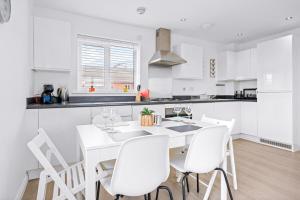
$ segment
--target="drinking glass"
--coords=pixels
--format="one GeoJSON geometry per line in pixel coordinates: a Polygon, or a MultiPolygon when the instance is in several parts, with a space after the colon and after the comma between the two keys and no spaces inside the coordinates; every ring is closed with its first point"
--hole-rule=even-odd
{"type": "Polygon", "coordinates": [[[187,114],[189,119],[191,119],[192,110],[190,106],[188,106],[184,108],[185,113],[187,114]]]}
{"type": "Polygon", "coordinates": [[[108,130],[109,128],[107,126],[107,121],[110,115],[110,109],[106,107],[105,106],[102,110],[102,113],[101,114],[104,120],[104,126],[103,130],[108,130]]]}
{"type": "Polygon", "coordinates": [[[181,111],[182,111],[182,107],[181,107],[178,105],[177,105],[173,108],[173,112],[177,114],[177,116],[178,118],[181,111]]]}

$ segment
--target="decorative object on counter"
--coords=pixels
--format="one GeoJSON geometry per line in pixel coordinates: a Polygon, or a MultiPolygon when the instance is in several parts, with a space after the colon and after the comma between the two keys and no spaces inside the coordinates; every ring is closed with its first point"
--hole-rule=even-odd
{"type": "Polygon", "coordinates": [[[173,112],[176,113],[177,117],[179,117],[179,115],[182,111],[183,108],[179,105],[175,105],[174,109],[173,107],[173,112]]]}
{"type": "Polygon", "coordinates": [[[129,85],[124,85],[123,90],[124,93],[128,93],[129,89],[129,85]]]}
{"type": "Polygon", "coordinates": [[[154,122],[154,118],[153,114],[154,112],[153,110],[149,110],[149,109],[145,107],[141,112],[141,126],[153,126],[154,122]]]}
{"type": "Polygon", "coordinates": [[[92,79],[91,84],[91,86],[89,88],[89,92],[92,93],[96,91],[96,88],[92,85],[94,85],[94,81],[92,79]]]}
{"type": "Polygon", "coordinates": [[[143,101],[145,100],[149,100],[150,98],[150,93],[149,89],[145,89],[141,91],[140,94],[143,101]]]}
{"type": "Polygon", "coordinates": [[[215,72],[216,74],[215,67],[215,59],[210,59],[210,78],[215,78],[215,72]]]}
{"type": "Polygon", "coordinates": [[[69,99],[69,94],[68,89],[64,87],[61,87],[57,89],[57,93],[58,99],[60,103],[65,104],[69,99]]]}
{"type": "Polygon", "coordinates": [[[137,85],[137,92],[135,100],[136,102],[140,102],[141,100],[141,94],[140,93],[141,85],[137,85]]]}
{"type": "Polygon", "coordinates": [[[43,85],[43,91],[41,95],[41,99],[43,104],[50,104],[54,103],[55,98],[54,97],[52,93],[53,93],[54,89],[53,85],[49,84],[45,84],[47,85],[43,85]]]}
{"type": "Polygon", "coordinates": [[[187,114],[189,119],[191,119],[192,111],[191,107],[189,106],[188,106],[184,108],[185,113],[187,114]]]}

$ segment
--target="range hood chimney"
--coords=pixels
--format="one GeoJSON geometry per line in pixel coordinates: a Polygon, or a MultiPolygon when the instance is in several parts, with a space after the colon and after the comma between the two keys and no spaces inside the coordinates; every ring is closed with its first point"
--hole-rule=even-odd
{"type": "Polygon", "coordinates": [[[149,65],[164,66],[172,66],[185,63],[188,62],[182,58],[171,51],[171,31],[168,29],[163,28],[159,28],[156,32],[156,51],[154,55],[152,57],[149,62],[149,65]]]}

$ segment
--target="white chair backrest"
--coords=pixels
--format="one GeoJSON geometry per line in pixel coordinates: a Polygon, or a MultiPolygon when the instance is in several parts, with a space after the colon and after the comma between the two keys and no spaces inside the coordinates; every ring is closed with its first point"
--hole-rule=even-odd
{"type": "Polygon", "coordinates": [[[217,119],[208,117],[205,115],[203,115],[201,121],[207,123],[213,124],[218,126],[219,125],[224,125],[228,127],[228,135],[226,137],[227,140],[225,141],[227,142],[232,134],[232,133],[235,123],[236,120],[234,119],[229,120],[231,121],[217,119]]]}
{"type": "Polygon", "coordinates": [[[64,181],[58,174],[54,167],[52,166],[51,161],[51,154],[53,154],[57,159],[64,169],[68,168],[69,166],[68,165],[59,152],[46,133],[43,129],[39,129],[38,134],[34,139],[30,141],[27,145],[41,165],[43,166],[45,172],[51,177],[61,190],[61,192],[69,199],[74,200],[76,199],[69,189],[68,188],[64,181]],[[48,147],[46,154],[40,149],[45,145],[49,146],[48,147]]]}
{"type": "MultiPolygon", "coordinates": [[[[105,121],[104,117],[100,114],[99,114],[95,116],[94,116],[92,120],[92,124],[96,125],[99,124],[97,125],[101,125],[105,124],[105,121]]],[[[119,122],[123,121],[122,120],[121,116],[116,114],[115,118],[114,123],[119,122]]],[[[107,122],[106,123],[108,124],[110,123],[108,118],[107,120],[106,118],[107,122]]]]}
{"type": "Polygon", "coordinates": [[[118,158],[116,162],[114,171],[112,176],[111,189],[114,194],[121,194],[127,196],[138,196],[146,194],[154,190],[163,182],[168,178],[170,170],[169,159],[169,150],[168,145],[169,137],[166,135],[154,135],[148,136],[134,138],[127,141],[122,145],[118,158]]]}
{"type": "Polygon", "coordinates": [[[225,153],[226,146],[224,141],[229,128],[225,126],[217,126],[213,127],[209,127],[200,129],[198,133],[194,135],[191,141],[187,154],[185,162],[184,167],[188,172],[201,173],[207,173],[213,170],[220,165],[224,157],[225,153]]]}

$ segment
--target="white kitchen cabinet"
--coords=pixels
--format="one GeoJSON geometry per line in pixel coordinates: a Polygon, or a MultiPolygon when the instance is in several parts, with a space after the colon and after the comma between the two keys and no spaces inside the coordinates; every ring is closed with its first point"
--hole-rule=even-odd
{"type": "Polygon", "coordinates": [[[289,35],[284,37],[264,42],[258,44],[257,52],[258,62],[258,91],[264,92],[266,91],[270,92],[275,91],[292,91],[292,82],[293,60],[293,36],[289,35]]]}
{"type": "Polygon", "coordinates": [[[258,136],[257,129],[257,123],[258,118],[257,113],[257,102],[241,102],[241,133],[242,133],[254,136],[258,136]]]}
{"type": "Polygon", "coordinates": [[[69,22],[45,18],[38,17],[34,17],[34,69],[38,70],[59,71],[67,71],[71,69],[71,26],[69,22]]]}
{"type": "MultiPolygon", "coordinates": [[[[79,125],[90,124],[90,108],[58,108],[56,109],[43,109],[39,110],[39,128],[43,128],[56,146],[64,158],[68,163],[72,163],[76,161],[79,156],[79,146],[77,138],[77,131],[76,126],[79,125]]],[[[58,164],[57,160],[53,160],[52,162],[55,166],[58,164]]]]}
{"type": "Polygon", "coordinates": [[[252,79],[257,79],[258,74],[257,76],[258,71],[257,73],[258,68],[257,53],[257,48],[253,48],[251,49],[250,50],[250,56],[251,54],[250,61],[250,71],[249,78],[252,79]]]}
{"type": "Polygon", "coordinates": [[[241,123],[241,102],[218,102],[214,104],[214,116],[211,116],[219,119],[224,120],[228,120],[235,119],[236,121],[235,125],[233,129],[233,134],[240,134],[241,132],[241,127],[240,129],[241,123]]]}
{"type": "Polygon", "coordinates": [[[172,67],[172,72],[174,80],[175,79],[203,79],[203,47],[189,44],[184,43],[180,45],[175,47],[175,49],[174,49],[176,53],[187,61],[188,62],[183,64],[177,65],[172,67]]]}
{"type": "Polygon", "coordinates": [[[141,112],[145,107],[151,109],[149,110],[153,110],[156,114],[160,114],[163,117],[165,117],[165,105],[133,105],[132,108],[132,114],[133,120],[139,120],[140,118],[140,114],[141,112]]]}
{"type": "Polygon", "coordinates": [[[224,51],[226,52],[221,52],[219,55],[219,60],[217,63],[217,78],[219,81],[230,80],[234,80],[236,75],[236,53],[232,51],[224,51]]]}
{"type": "Polygon", "coordinates": [[[251,74],[251,50],[249,49],[245,50],[236,52],[236,65],[235,63],[236,68],[236,72],[235,79],[238,80],[242,80],[250,78],[251,74]]]}
{"type": "Polygon", "coordinates": [[[214,112],[214,104],[216,103],[194,103],[196,104],[191,104],[193,119],[196,120],[201,120],[203,115],[206,115],[208,117],[213,117],[215,115],[214,112]]]}
{"type": "Polygon", "coordinates": [[[280,142],[287,144],[292,144],[293,140],[293,121],[292,114],[293,110],[292,93],[258,93],[258,136],[261,138],[268,139],[273,141],[280,142]]]}
{"type": "MultiPolygon", "coordinates": [[[[122,120],[125,121],[132,121],[132,108],[129,104],[129,106],[112,106],[108,108],[112,108],[120,117],[121,115],[122,120]]],[[[102,113],[100,112],[102,112],[104,107],[95,107],[91,108],[91,116],[92,118],[97,115],[102,113]]]]}
{"type": "MultiPolygon", "coordinates": [[[[26,143],[27,143],[32,140],[36,135],[37,137],[38,129],[38,110],[32,109],[27,109],[24,116],[23,121],[21,133],[22,134],[18,137],[27,138],[21,141],[26,141],[26,143]]],[[[26,160],[26,162],[24,164],[24,168],[27,170],[37,169],[39,165],[38,161],[37,161],[32,153],[27,146],[24,146],[24,150],[26,151],[26,154],[23,155],[27,157],[22,159],[26,160]]]]}

